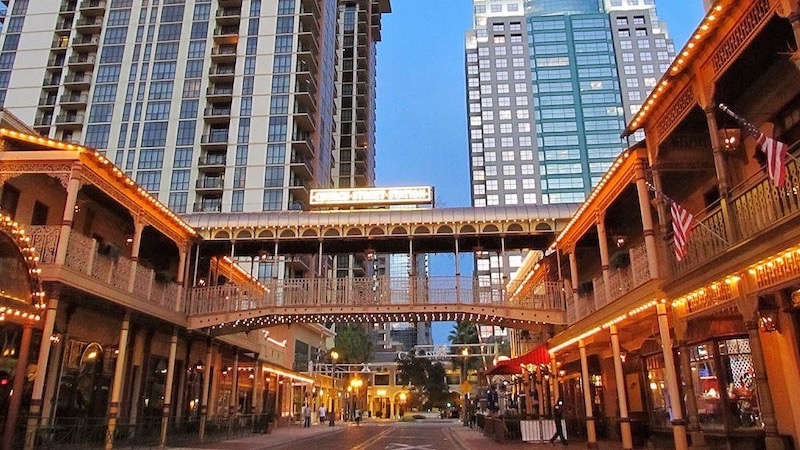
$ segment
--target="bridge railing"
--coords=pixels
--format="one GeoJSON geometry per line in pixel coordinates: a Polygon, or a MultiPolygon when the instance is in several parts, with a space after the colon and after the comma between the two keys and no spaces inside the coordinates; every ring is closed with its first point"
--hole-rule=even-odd
{"type": "Polygon", "coordinates": [[[503,285],[497,284],[484,285],[472,277],[363,277],[330,279],[318,278],[274,280],[263,284],[261,289],[230,284],[190,288],[185,311],[191,315],[279,307],[302,307],[400,305],[445,305],[449,304],[504,305],[540,309],[563,310],[564,306],[559,282],[541,283],[528,297],[509,302],[503,285]]]}

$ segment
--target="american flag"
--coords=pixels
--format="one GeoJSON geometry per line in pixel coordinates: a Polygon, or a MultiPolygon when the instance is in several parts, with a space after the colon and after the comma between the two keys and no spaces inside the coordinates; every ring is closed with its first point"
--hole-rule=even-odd
{"type": "Polygon", "coordinates": [[[766,165],[767,173],[772,183],[777,187],[782,187],[786,176],[785,163],[788,153],[788,146],[784,143],[766,136],[758,129],[754,125],[735,113],[723,104],[719,104],[720,109],[735,119],[742,127],[744,131],[755,138],[762,152],[766,157],[766,165]]]}
{"type": "Polygon", "coordinates": [[[673,229],[675,250],[676,260],[681,261],[686,255],[687,242],[693,222],[693,215],[686,210],[677,203],[673,201],[671,204],[672,225],[673,229]]]}
{"type": "Polygon", "coordinates": [[[766,154],[767,168],[767,173],[773,184],[777,187],[782,187],[786,177],[785,162],[788,152],[788,146],[782,142],[765,136],[762,132],[757,138],[757,142],[761,147],[762,152],[766,154]]]}

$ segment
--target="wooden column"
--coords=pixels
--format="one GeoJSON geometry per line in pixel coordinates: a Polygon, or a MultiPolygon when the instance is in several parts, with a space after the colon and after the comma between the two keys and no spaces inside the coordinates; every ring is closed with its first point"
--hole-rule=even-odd
{"type": "Polygon", "coordinates": [[[160,448],[166,448],[166,440],[169,423],[169,419],[171,414],[173,383],[174,385],[175,368],[177,352],[178,332],[177,328],[173,330],[170,342],[170,347],[165,386],[164,401],[162,413],[160,444],[160,448]]]}
{"type": "Polygon", "coordinates": [[[657,313],[659,330],[661,341],[665,367],[664,366],[668,394],[670,399],[670,407],[675,450],[688,450],[688,445],[686,426],[686,422],[683,418],[683,414],[680,400],[681,396],[677,374],[674,361],[672,339],[670,334],[669,323],[665,303],[657,303],[657,313]]]}
{"type": "Polygon", "coordinates": [[[604,219],[605,217],[605,212],[596,212],[596,224],[601,262],[602,274],[604,282],[605,303],[610,302],[612,298],[611,295],[609,257],[608,241],[604,219]]]}
{"type": "Polygon", "coordinates": [[[650,202],[650,196],[649,189],[646,183],[645,167],[643,159],[637,159],[635,167],[635,178],[638,197],[641,214],[645,243],[645,247],[647,254],[649,274],[651,279],[660,278],[660,273],[658,259],[658,252],[654,229],[654,224],[650,202]]]}
{"type": "Polygon", "coordinates": [[[24,384],[27,377],[27,369],[32,333],[32,325],[26,322],[23,327],[18,357],[14,373],[12,388],[12,394],[9,401],[3,436],[3,450],[9,450],[13,449],[14,436],[17,419],[22,400],[24,384]]]}
{"type": "Polygon", "coordinates": [[[616,387],[620,414],[620,425],[622,444],[623,450],[628,450],[632,449],[632,438],[630,420],[628,413],[627,396],[624,374],[621,357],[618,331],[616,325],[611,325],[610,329],[612,352],[614,367],[616,387]]]}
{"type": "Polygon", "coordinates": [[[131,249],[131,253],[130,257],[131,261],[130,271],[127,290],[129,292],[133,292],[136,278],[138,263],[138,259],[141,243],[142,233],[145,225],[138,217],[134,225],[134,232],[131,249]]]}
{"type": "Polygon", "coordinates": [[[723,216],[725,226],[726,238],[729,242],[735,242],[738,233],[733,218],[733,212],[730,203],[730,182],[724,149],[720,141],[720,135],[716,119],[717,107],[712,99],[711,104],[704,108],[711,144],[720,197],[720,205],[723,216]]]}
{"type": "Polygon", "coordinates": [[[119,413],[119,406],[123,388],[129,330],[131,316],[129,312],[126,312],[122,322],[121,326],[117,359],[115,365],[113,382],[111,390],[109,409],[107,423],[107,431],[105,443],[105,448],[108,450],[113,448],[117,421],[119,413]]]}
{"type": "Polygon", "coordinates": [[[210,383],[212,374],[213,360],[213,344],[209,341],[207,345],[206,366],[203,375],[203,382],[201,398],[199,431],[199,437],[202,441],[205,437],[205,430],[208,414],[208,404],[210,383]]]}
{"type": "Polygon", "coordinates": [[[593,405],[590,387],[591,387],[588,368],[588,362],[584,340],[579,340],[579,351],[581,363],[582,383],[586,418],[587,444],[587,448],[597,448],[597,443],[595,423],[595,418],[593,415],[593,405]]]}
{"type": "Polygon", "coordinates": [[[48,302],[45,314],[45,321],[39,348],[39,352],[36,369],[36,375],[31,396],[31,401],[26,431],[25,446],[26,450],[32,449],[34,445],[36,432],[40,423],[42,402],[49,359],[52,342],[50,338],[53,333],[58,303],[58,298],[51,298],[48,302]]]}
{"type": "Polygon", "coordinates": [[[765,434],[765,442],[767,450],[785,450],[784,443],[778,434],[774,405],[771,394],[766,368],[758,323],[756,320],[746,320],[745,325],[750,343],[751,354],[755,376],[758,398],[760,404],[761,418],[764,424],[765,434]]]}
{"type": "Polygon", "coordinates": [[[62,267],[66,261],[66,256],[75,210],[77,203],[77,197],[81,186],[80,175],[81,171],[80,164],[76,163],[72,168],[67,187],[67,196],[62,217],[62,221],[58,243],[55,256],[55,264],[62,267]]]}

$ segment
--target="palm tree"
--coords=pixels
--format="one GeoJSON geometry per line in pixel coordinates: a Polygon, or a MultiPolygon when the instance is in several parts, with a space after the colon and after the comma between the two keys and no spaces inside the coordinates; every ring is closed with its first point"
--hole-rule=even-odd
{"type": "MultiPolygon", "coordinates": [[[[448,336],[448,341],[452,344],[451,349],[451,353],[456,354],[461,354],[462,350],[468,349],[470,347],[461,347],[457,344],[475,344],[479,343],[478,332],[475,324],[467,321],[458,321],[454,326],[448,336]]],[[[478,358],[470,357],[458,357],[454,359],[454,365],[461,369],[462,379],[465,379],[466,374],[469,369],[477,367],[479,363],[478,358]]]]}

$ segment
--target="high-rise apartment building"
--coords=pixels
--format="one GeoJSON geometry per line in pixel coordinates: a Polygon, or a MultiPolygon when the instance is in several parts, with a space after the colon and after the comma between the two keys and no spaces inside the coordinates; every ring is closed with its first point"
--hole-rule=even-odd
{"type": "Polygon", "coordinates": [[[374,179],[375,43],[380,40],[380,16],[390,10],[389,0],[160,0],[10,0],[0,53],[0,104],[47,137],[78,142],[100,150],[145,188],[178,213],[306,209],[309,188],[370,185],[374,179]]]}

